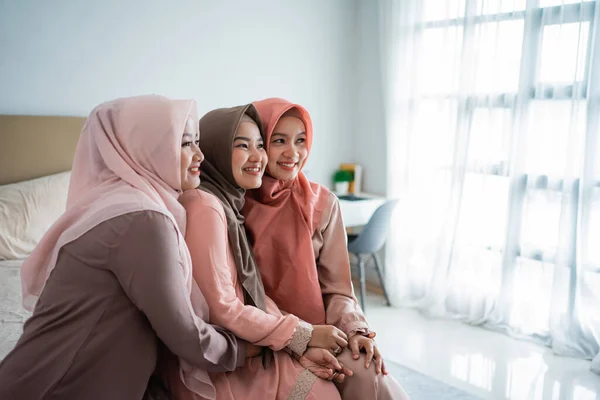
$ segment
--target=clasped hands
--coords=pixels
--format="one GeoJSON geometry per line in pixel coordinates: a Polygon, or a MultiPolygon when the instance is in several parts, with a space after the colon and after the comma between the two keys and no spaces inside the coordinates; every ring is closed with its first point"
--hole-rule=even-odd
{"type": "Polygon", "coordinates": [[[365,336],[360,333],[353,334],[349,337],[339,329],[330,325],[314,325],[313,330],[312,337],[308,345],[308,349],[298,360],[303,367],[309,370],[318,377],[323,379],[330,380],[339,383],[343,382],[346,376],[352,376],[353,372],[341,363],[336,357],[340,354],[347,348],[352,352],[352,356],[354,360],[358,360],[360,356],[360,351],[366,353],[365,362],[365,368],[369,368],[373,361],[377,374],[382,373],[387,376],[387,372],[385,365],[374,340],[375,334],[372,332],[365,336]]]}

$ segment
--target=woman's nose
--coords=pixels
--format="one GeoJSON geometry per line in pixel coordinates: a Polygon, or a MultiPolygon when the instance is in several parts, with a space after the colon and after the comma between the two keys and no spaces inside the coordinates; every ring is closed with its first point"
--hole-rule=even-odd
{"type": "Polygon", "coordinates": [[[258,148],[254,148],[250,151],[249,160],[255,162],[256,162],[260,161],[261,157],[261,153],[258,148]]]}
{"type": "Polygon", "coordinates": [[[195,148],[195,155],[194,155],[197,159],[198,161],[203,162],[205,158],[205,157],[201,150],[199,146],[194,144],[195,148]]]}
{"type": "Polygon", "coordinates": [[[298,152],[295,146],[291,145],[284,150],[283,155],[286,157],[290,158],[294,158],[297,156],[298,152]]]}

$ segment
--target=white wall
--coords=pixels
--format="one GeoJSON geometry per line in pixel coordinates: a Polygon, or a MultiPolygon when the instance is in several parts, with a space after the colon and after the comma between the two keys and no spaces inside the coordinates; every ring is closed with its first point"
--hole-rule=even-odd
{"type": "Polygon", "coordinates": [[[58,0],[54,1],[0,0],[0,114],[87,115],[96,104],[117,97],[148,93],[157,93],[179,98],[196,98],[201,115],[213,108],[236,105],[271,96],[283,97],[307,106],[312,115],[315,126],[315,142],[307,169],[312,179],[329,184],[332,172],[339,163],[351,159],[354,152],[353,136],[354,52],[354,27],[356,2],[352,0],[304,0],[300,2],[267,0],[189,1],[58,0]]]}
{"type": "Polygon", "coordinates": [[[387,149],[383,105],[383,96],[381,86],[381,74],[379,44],[378,2],[369,0],[357,2],[356,26],[355,77],[356,84],[355,105],[356,114],[354,135],[354,161],[362,165],[364,169],[364,190],[371,193],[385,194],[387,183],[387,149]]]}

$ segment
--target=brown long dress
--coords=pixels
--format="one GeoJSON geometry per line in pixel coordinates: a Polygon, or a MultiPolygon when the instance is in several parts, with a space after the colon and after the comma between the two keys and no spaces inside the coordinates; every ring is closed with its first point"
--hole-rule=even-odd
{"type": "Polygon", "coordinates": [[[152,211],[139,211],[113,218],[100,224],[61,249],[56,266],[49,277],[32,316],[24,325],[24,331],[15,348],[0,364],[0,399],[23,400],[51,399],[78,400],[131,400],[143,398],[150,378],[156,366],[159,339],[175,354],[201,369],[217,372],[231,371],[245,362],[245,347],[229,332],[205,323],[188,312],[185,280],[180,266],[176,230],[165,215],[152,211]]]}

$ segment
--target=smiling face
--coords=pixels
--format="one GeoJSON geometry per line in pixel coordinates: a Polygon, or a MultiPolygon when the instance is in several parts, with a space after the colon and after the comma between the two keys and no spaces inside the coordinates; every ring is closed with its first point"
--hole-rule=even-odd
{"type": "Polygon", "coordinates": [[[293,116],[283,116],[277,123],[270,138],[268,154],[268,162],[269,174],[278,180],[287,181],[296,178],[299,172],[305,164],[308,154],[306,128],[301,119],[293,116]]]}
{"type": "Polygon", "coordinates": [[[234,137],[232,155],[232,169],[234,178],[238,186],[244,189],[254,189],[261,186],[264,172],[267,160],[266,152],[264,148],[264,144],[258,126],[249,117],[245,117],[240,124],[234,137]]]}
{"type": "Polygon", "coordinates": [[[181,190],[184,191],[196,188],[200,183],[200,171],[199,169],[201,162],[205,159],[199,147],[199,134],[197,125],[191,117],[186,121],[186,125],[182,135],[180,164],[181,182],[181,190]]]}

